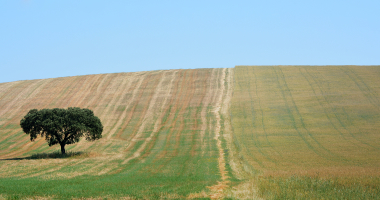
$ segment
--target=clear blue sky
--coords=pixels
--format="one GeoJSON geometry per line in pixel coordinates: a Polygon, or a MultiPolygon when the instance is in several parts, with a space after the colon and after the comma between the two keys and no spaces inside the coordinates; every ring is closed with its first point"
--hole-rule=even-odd
{"type": "Polygon", "coordinates": [[[0,5],[0,82],[105,73],[145,71],[163,69],[209,68],[230,67],[237,65],[380,65],[380,0],[334,1],[335,0],[301,1],[264,1],[180,0],[169,1],[165,0],[154,1],[132,0],[115,1],[83,0],[62,1],[42,0],[1,0],[0,5]]]}

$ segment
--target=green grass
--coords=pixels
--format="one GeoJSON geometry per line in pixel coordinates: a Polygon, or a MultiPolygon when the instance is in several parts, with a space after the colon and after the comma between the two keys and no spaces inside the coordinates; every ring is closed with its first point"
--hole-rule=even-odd
{"type": "Polygon", "coordinates": [[[291,176],[289,177],[272,177],[258,178],[257,183],[260,195],[266,199],[378,199],[380,195],[380,177],[366,177],[352,178],[345,177],[323,178],[307,176],[291,176]]]}
{"type": "Polygon", "coordinates": [[[196,192],[197,191],[202,191],[209,183],[209,177],[197,176],[188,177],[190,176],[153,176],[141,173],[121,173],[116,175],[94,176],[83,176],[70,179],[56,180],[43,180],[36,178],[30,178],[22,179],[10,178],[2,179],[0,186],[2,194],[6,194],[11,199],[16,196],[23,199],[28,197],[41,196],[53,197],[59,199],[82,198],[97,198],[102,197],[114,198],[129,197],[151,199],[158,199],[162,194],[167,193],[176,194],[183,198],[187,196],[189,190],[196,192]]]}

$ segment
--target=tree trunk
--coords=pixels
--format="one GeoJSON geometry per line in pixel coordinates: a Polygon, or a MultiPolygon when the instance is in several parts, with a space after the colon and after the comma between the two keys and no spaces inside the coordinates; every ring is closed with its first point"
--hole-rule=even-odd
{"type": "Polygon", "coordinates": [[[66,154],[65,149],[65,144],[61,144],[61,151],[62,155],[65,154],[66,154]]]}

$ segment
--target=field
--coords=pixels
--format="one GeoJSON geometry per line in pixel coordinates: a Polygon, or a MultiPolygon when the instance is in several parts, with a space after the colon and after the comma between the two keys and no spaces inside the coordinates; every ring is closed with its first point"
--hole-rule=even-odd
{"type": "Polygon", "coordinates": [[[234,140],[237,150],[247,166],[252,168],[251,173],[257,176],[256,182],[262,195],[268,198],[288,199],[299,198],[314,199],[326,198],[359,199],[378,198],[380,194],[380,133],[380,67],[376,66],[251,66],[237,66],[235,70],[235,84],[231,110],[234,140]]]}
{"type": "Polygon", "coordinates": [[[238,66],[234,68],[197,69],[189,70],[165,70],[144,72],[105,74],[0,83],[0,199],[89,199],[222,199],[376,199],[380,194],[380,66],[238,66]],[[76,144],[65,146],[69,156],[61,157],[58,153],[60,146],[49,147],[42,137],[31,143],[29,136],[23,133],[19,125],[21,119],[32,108],[56,108],[79,107],[91,109],[101,120],[104,126],[103,138],[94,142],[81,141],[76,144]]]}
{"type": "Polygon", "coordinates": [[[220,134],[224,129],[221,112],[229,104],[223,104],[230,101],[232,91],[231,84],[233,73],[232,69],[198,69],[196,70],[177,70],[94,75],[4,83],[0,85],[1,126],[0,133],[0,192],[4,198],[26,198],[37,197],[60,198],[145,198],[149,199],[166,198],[218,198],[227,186],[227,175],[220,134]],[[59,146],[49,147],[42,138],[32,143],[19,127],[19,120],[32,108],[53,108],[56,107],[82,107],[92,109],[101,120],[104,126],[103,138],[95,142],[87,142],[83,140],[76,144],[67,146],[67,150],[74,156],[66,158],[54,159],[59,146]]]}

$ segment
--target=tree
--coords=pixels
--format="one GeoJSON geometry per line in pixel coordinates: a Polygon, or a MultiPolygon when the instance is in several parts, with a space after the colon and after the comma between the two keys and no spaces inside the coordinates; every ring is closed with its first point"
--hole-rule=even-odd
{"type": "Polygon", "coordinates": [[[33,109],[28,112],[20,122],[21,127],[25,133],[30,135],[31,142],[35,140],[39,134],[44,137],[50,146],[57,144],[60,144],[62,154],[65,154],[65,145],[73,144],[79,141],[80,137],[85,136],[86,140],[93,141],[102,138],[103,126],[99,118],[95,116],[91,110],[87,109],[83,109],[76,107],[70,107],[67,109],[58,108],[50,109],[40,109],[42,110],[33,109]]]}

